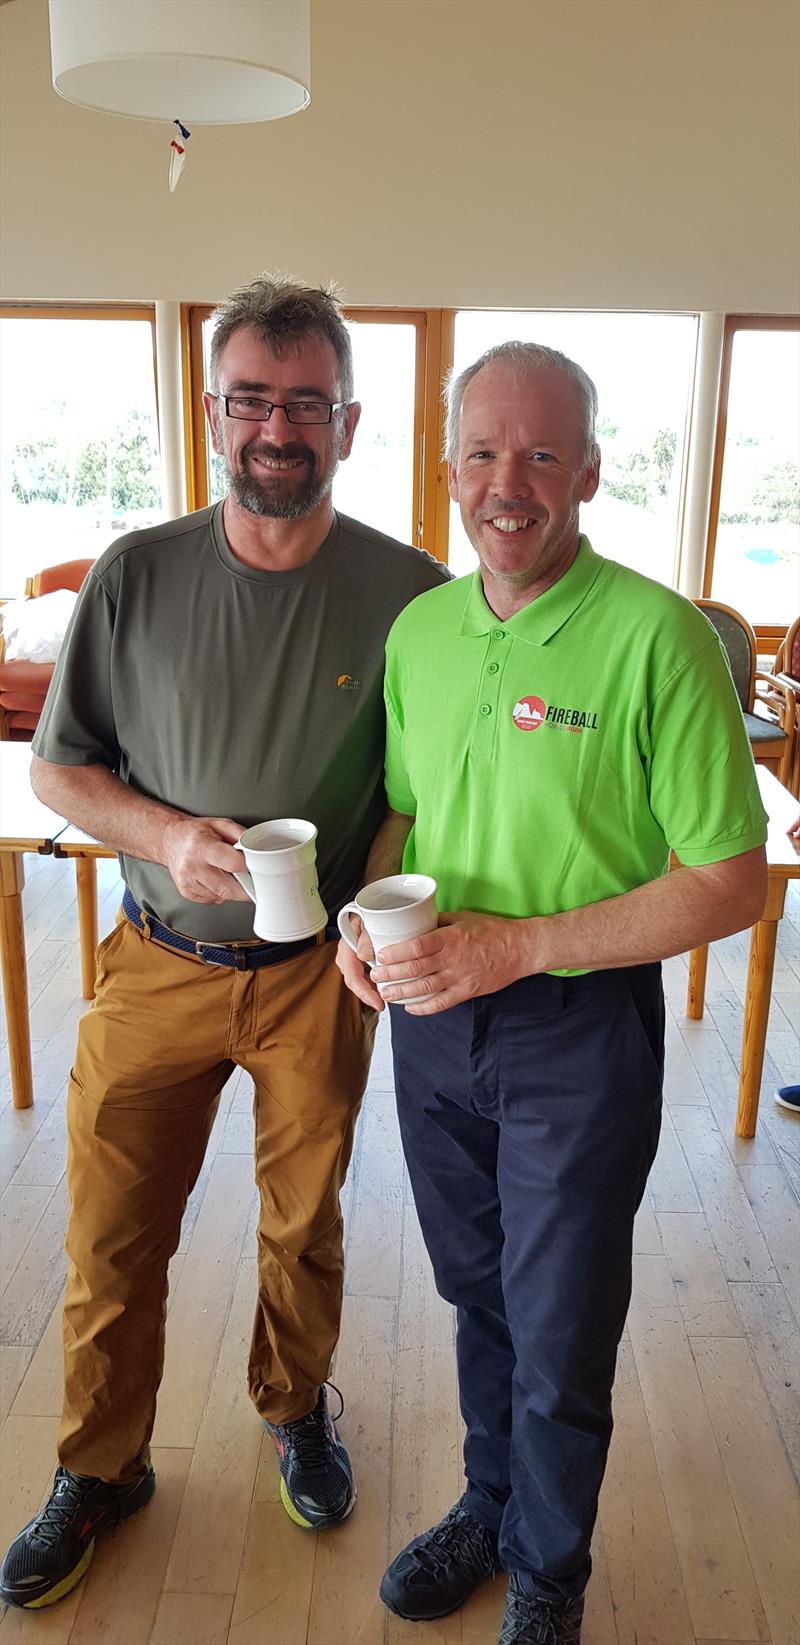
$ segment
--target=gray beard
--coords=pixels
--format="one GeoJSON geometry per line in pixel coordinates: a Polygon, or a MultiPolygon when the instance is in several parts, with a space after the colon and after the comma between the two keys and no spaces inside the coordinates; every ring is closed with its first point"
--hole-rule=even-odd
{"type": "Polygon", "coordinates": [[[316,461],[312,458],[306,476],[300,484],[289,485],[277,476],[272,481],[262,482],[248,473],[233,473],[226,463],[230,494],[241,507],[255,516],[275,519],[296,520],[307,518],[330,494],[338,460],[327,474],[319,474],[316,461]]]}

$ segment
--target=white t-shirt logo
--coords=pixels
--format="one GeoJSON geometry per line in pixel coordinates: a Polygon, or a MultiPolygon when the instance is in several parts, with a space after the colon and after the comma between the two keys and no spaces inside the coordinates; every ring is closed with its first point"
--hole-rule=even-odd
{"type": "Polygon", "coordinates": [[[513,719],[515,726],[522,731],[531,731],[537,729],[545,718],[547,710],[545,702],[539,697],[534,695],[529,695],[518,700],[514,706],[513,719]]]}

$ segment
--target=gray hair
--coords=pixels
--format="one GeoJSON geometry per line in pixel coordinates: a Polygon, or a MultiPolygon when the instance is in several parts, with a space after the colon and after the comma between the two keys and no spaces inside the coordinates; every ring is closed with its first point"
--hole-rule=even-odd
{"type": "Polygon", "coordinates": [[[456,376],[452,370],[445,381],[444,394],[446,409],[445,457],[451,464],[457,460],[459,420],[466,388],[476,375],[485,367],[496,362],[508,362],[519,379],[531,369],[552,368],[560,371],[574,382],[577,388],[582,420],[585,461],[594,461],[597,450],[595,427],[598,405],[597,389],[582,367],[558,350],[540,344],[517,341],[508,341],[490,348],[476,361],[456,376]]]}
{"type": "Polygon", "coordinates": [[[217,391],[220,356],[231,336],[241,328],[252,327],[274,354],[280,356],[285,348],[308,337],[324,339],[331,343],[338,361],[340,377],[340,398],[347,403],[352,400],[354,391],[352,346],[343,315],[339,291],[333,282],[324,288],[307,287],[296,277],[265,274],[236,290],[216,309],[212,317],[215,325],[210,350],[210,389],[217,391]]]}

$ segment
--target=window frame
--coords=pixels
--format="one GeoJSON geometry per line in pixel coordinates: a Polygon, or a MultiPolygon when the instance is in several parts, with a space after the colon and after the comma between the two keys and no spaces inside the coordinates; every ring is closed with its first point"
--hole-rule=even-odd
{"type": "MultiPolygon", "coordinates": [[[[709,513],[703,573],[702,598],[711,598],[721,499],[734,339],[738,331],[800,331],[800,315],[731,314],[725,316],[719,390],[709,504],[709,513]]],[[[785,635],[793,614],[789,614],[786,624],[753,623],[758,643],[767,652],[773,652],[785,635]]]]}
{"type": "MultiPolygon", "coordinates": [[[[445,371],[452,362],[455,310],[401,308],[349,305],[344,309],[345,317],[359,324],[412,324],[416,332],[416,352],[412,503],[409,540],[446,562],[449,525],[449,501],[446,464],[443,459],[444,419],[441,384],[445,371]]],[[[191,511],[208,505],[208,441],[206,420],[202,408],[204,381],[203,323],[214,313],[214,304],[181,305],[181,330],[183,377],[187,505],[191,511]]]]}

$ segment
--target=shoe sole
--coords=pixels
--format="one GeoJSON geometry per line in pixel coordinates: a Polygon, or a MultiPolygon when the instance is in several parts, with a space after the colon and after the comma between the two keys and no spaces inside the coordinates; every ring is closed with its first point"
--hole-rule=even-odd
{"type": "Polygon", "coordinates": [[[280,1484],[280,1499],[287,1514],[294,1523],[306,1530],[326,1530],[344,1522],[352,1512],[355,1505],[357,1493],[354,1485],[349,1503],[345,1512],[337,1517],[317,1522],[310,1521],[301,1514],[292,1501],[284,1479],[281,1475],[280,1484]]]}
{"type": "Polygon", "coordinates": [[[800,1106],[795,1102],[788,1101],[776,1093],[774,1097],[775,1103],[786,1110],[800,1115],[800,1106]]]}
{"type": "MultiPolygon", "coordinates": [[[[57,1584],[42,1595],[32,1600],[24,1601],[4,1591],[0,1595],[5,1602],[13,1607],[31,1610],[44,1608],[57,1603],[75,1588],[85,1575],[93,1559],[96,1545],[96,1537],[92,1537],[75,1567],[57,1584]]],[[[141,1502],[137,1503],[127,1512],[120,1515],[115,1525],[110,1525],[106,1528],[109,1532],[132,1517],[149,1503],[155,1490],[155,1480],[152,1480],[152,1488],[141,1502]]]]}

